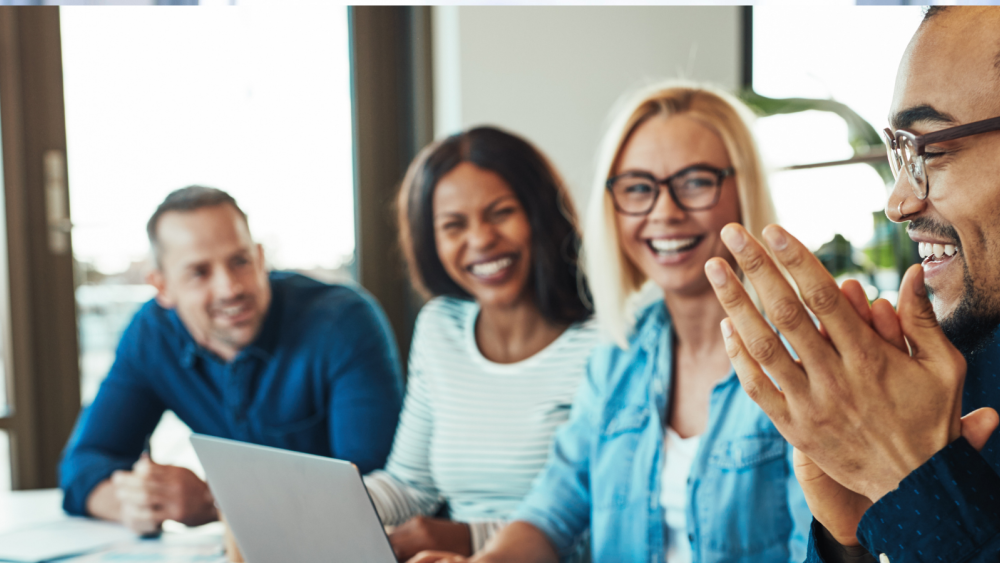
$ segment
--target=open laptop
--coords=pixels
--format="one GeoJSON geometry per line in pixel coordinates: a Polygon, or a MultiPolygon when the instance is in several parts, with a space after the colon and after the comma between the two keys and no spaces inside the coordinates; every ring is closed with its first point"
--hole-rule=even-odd
{"type": "Polygon", "coordinates": [[[203,466],[212,492],[228,523],[247,563],[319,563],[327,561],[366,563],[395,563],[395,557],[357,468],[345,461],[196,434],[191,436],[191,442],[203,466]]]}

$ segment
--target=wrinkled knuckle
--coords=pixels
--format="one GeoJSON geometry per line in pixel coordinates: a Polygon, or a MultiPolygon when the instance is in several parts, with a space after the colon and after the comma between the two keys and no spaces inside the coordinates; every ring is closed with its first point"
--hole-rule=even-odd
{"type": "Polygon", "coordinates": [[[930,329],[938,326],[938,320],[932,306],[928,304],[927,306],[919,308],[919,309],[914,316],[915,320],[920,327],[930,329]]]}
{"type": "Polygon", "coordinates": [[[788,248],[779,253],[782,263],[788,268],[796,268],[800,266],[804,263],[804,254],[796,249],[788,248]]]}
{"type": "Polygon", "coordinates": [[[841,294],[840,290],[833,284],[823,284],[808,293],[805,297],[806,303],[813,312],[818,315],[825,315],[833,312],[838,305],[841,294]]]}
{"type": "Polygon", "coordinates": [[[845,354],[845,363],[849,363],[851,368],[858,376],[864,380],[868,380],[879,375],[885,370],[882,362],[878,361],[878,354],[874,354],[872,350],[866,346],[852,346],[849,352],[845,354]]]}
{"type": "Polygon", "coordinates": [[[775,338],[771,336],[765,336],[756,339],[749,343],[748,348],[750,355],[763,365],[771,362],[776,358],[778,351],[778,346],[775,338]]]}
{"type": "Polygon", "coordinates": [[[776,428],[784,434],[783,430],[794,425],[790,414],[786,411],[781,411],[779,412],[770,412],[766,413],[774,424],[776,428]]]}
{"type": "Polygon", "coordinates": [[[727,354],[731,360],[735,360],[740,356],[742,348],[735,340],[737,340],[733,338],[725,339],[725,349],[727,354]]]}
{"type": "Polygon", "coordinates": [[[754,379],[746,379],[742,381],[742,386],[746,395],[752,400],[756,402],[762,398],[763,391],[758,380],[754,379]]]}
{"type": "Polygon", "coordinates": [[[756,273],[763,269],[767,262],[766,257],[760,251],[748,251],[741,262],[741,269],[747,274],[751,275],[756,273]]]}
{"type": "Polygon", "coordinates": [[[729,311],[735,310],[742,305],[744,297],[743,291],[736,287],[732,287],[737,284],[727,284],[727,287],[721,290],[717,291],[717,298],[722,306],[729,311]]]}
{"type": "Polygon", "coordinates": [[[778,329],[784,331],[792,331],[798,328],[802,321],[803,315],[800,305],[798,301],[790,298],[782,298],[770,308],[769,316],[771,320],[778,329]]]}

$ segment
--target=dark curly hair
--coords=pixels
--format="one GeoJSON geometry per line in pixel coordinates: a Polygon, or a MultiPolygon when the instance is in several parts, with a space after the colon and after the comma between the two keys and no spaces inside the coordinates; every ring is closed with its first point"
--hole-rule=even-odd
{"type": "Polygon", "coordinates": [[[448,275],[436,252],[432,204],[434,190],[441,179],[461,163],[468,162],[499,175],[513,191],[527,214],[530,227],[533,262],[528,283],[533,290],[536,304],[544,318],[556,322],[575,322],[587,319],[592,315],[589,291],[579,264],[580,238],[575,211],[563,182],[546,157],[526,140],[497,128],[485,126],[459,133],[425,147],[410,165],[397,198],[400,245],[408,265],[412,284],[426,296],[450,296],[465,299],[473,298],[448,275]]]}

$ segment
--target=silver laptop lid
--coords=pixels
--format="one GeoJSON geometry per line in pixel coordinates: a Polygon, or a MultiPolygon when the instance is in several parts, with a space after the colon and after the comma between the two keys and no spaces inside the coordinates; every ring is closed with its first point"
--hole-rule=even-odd
{"type": "Polygon", "coordinates": [[[195,434],[191,442],[205,470],[210,487],[248,563],[317,563],[329,561],[347,561],[361,563],[395,563],[395,557],[356,466],[346,461],[195,434]]]}

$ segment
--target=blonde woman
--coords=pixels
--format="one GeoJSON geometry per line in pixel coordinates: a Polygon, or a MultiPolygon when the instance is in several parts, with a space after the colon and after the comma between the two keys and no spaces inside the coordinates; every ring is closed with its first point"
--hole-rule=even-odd
{"type": "MultiPolygon", "coordinates": [[[[718,256],[737,266],[719,236],[724,224],[740,221],[755,236],[775,217],[751,131],[749,111],[733,97],[711,88],[669,83],[641,90],[625,104],[604,139],[583,244],[599,322],[614,343],[596,350],[588,365],[588,376],[574,402],[570,422],[558,433],[549,462],[509,525],[472,562],[554,562],[569,555],[589,525],[590,547],[594,561],[741,562],[803,561],[811,517],[791,468],[791,449],[757,405],[745,395],[729,361],[718,327],[725,315],[704,273],[705,261],[718,256]],[[654,288],[660,299],[636,312],[631,305],[643,287],[654,288]]],[[[464,561],[461,557],[440,553],[423,553],[412,561],[464,561]]]]}

